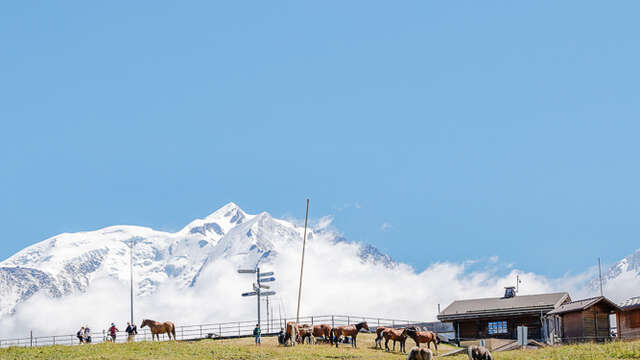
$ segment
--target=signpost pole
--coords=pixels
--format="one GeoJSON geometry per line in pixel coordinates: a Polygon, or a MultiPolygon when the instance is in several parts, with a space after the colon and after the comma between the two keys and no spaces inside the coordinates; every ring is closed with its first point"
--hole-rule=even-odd
{"type": "Polygon", "coordinates": [[[257,286],[256,292],[257,294],[257,302],[258,322],[258,327],[261,331],[261,326],[260,301],[260,293],[261,295],[260,286],[260,268],[258,267],[256,268],[257,280],[256,282],[257,286]]]}

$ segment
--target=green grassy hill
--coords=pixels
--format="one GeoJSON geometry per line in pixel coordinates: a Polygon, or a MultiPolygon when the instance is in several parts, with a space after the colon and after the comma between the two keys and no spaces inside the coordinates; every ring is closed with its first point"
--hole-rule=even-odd
{"type": "MultiPolygon", "coordinates": [[[[295,347],[278,347],[275,338],[265,338],[261,347],[254,346],[251,339],[219,340],[205,340],[197,342],[162,342],[158,343],[144,342],[125,344],[102,344],[75,346],[54,346],[31,348],[18,348],[0,349],[0,359],[130,359],[182,359],[186,360],[207,359],[309,359],[360,359],[377,360],[406,359],[406,355],[395,352],[388,353],[374,349],[374,334],[362,334],[358,337],[360,348],[352,349],[350,345],[341,345],[339,349],[326,345],[299,345],[295,347]]],[[[554,347],[536,350],[504,352],[494,354],[496,359],[533,360],[579,360],[640,359],[640,341],[603,344],[589,344],[554,347]]],[[[440,354],[454,348],[447,345],[440,345],[440,354]]],[[[466,356],[461,355],[442,359],[466,360],[466,356]]],[[[411,340],[407,340],[407,350],[415,345],[411,340]]]]}

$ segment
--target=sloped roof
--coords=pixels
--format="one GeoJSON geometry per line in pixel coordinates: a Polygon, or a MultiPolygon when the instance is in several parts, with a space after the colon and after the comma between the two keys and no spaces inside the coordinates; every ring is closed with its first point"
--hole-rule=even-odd
{"type": "Polygon", "coordinates": [[[623,311],[628,310],[640,307],[640,296],[636,296],[638,297],[633,297],[628,299],[624,302],[618,305],[623,311]]]}
{"type": "Polygon", "coordinates": [[[598,297],[594,297],[575,301],[564,304],[553,310],[548,313],[549,315],[558,314],[562,314],[571,312],[582,311],[598,303],[603,301],[615,310],[621,309],[614,303],[606,298],[607,297],[599,296],[598,297]]]}
{"type": "Polygon", "coordinates": [[[570,299],[569,294],[565,292],[554,293],[530,295],[524,295],[507,298],[502,297],[498,298],[490,298],[463,300],[457,300],[452,303],[438,315],[438,319],[443,321],[470,318],[495,316],[496,315],[516,315],[521,314],[547,312],[556,308],[566,301],[570,299]]]}

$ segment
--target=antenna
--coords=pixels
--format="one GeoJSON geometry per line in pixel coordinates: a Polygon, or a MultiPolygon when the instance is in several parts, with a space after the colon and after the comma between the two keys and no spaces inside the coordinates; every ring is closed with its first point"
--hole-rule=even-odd
{"type": "Polygon", "coordinates": [[[601,263],[599,256],[598,258],[598,264],[599,276],[600,292],[600,296],[603,296],[603,289],[602,280],[601,263]]]}

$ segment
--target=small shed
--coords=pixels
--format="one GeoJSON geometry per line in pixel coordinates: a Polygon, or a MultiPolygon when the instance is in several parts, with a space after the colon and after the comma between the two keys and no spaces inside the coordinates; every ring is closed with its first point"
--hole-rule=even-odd
{"type": "Polygon", "coordinates": [[[636,297],[633,297],[627,300],[623,303],[619,305],[620,309],[617,313],[616,320],[617,321],[618,337],[624,339],[629,339],[640,338],[640,296],[636,297]]]}
{"type": "Polygon", "coordinates": [[[555,323],[556,335],[564,342],[587,341],[605,341],[611,338],[610,316],[620,310],[617,305],[605,297],[600,296],[567,303],[549,312],[546,317],[552,317],[555,323]]]}

